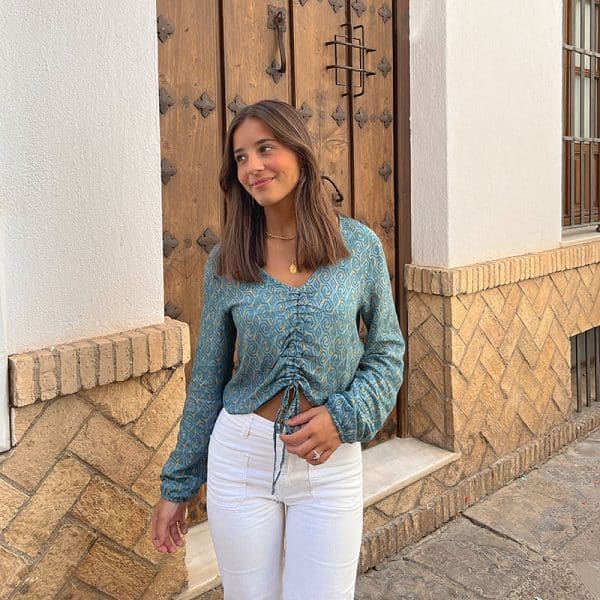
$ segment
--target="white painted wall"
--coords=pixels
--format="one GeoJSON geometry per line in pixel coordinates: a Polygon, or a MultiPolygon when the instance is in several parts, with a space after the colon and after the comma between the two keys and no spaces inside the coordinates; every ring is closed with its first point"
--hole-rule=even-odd
{"type": "Polygon", "coordinates": [[[0,115],[0,176],[2,212],[5,216],[7,352],[12,353],[163,321],[161,195],[157,89],[157,49],[155,1],[87,0],[0,0],[0,71],[3,76],[3,100],[0,115]]]}
{"type": "Polygon", "coordinates": [[[562,0],[454,0],[442,4],[441,0],[421,0],[411,4],[411,85],[413,188],[413,260],[417,264],[451,267],[557,247],[561,240],[561,208],[562,0]],[[429,62],[438,63],[441,43],[445,43],[445,66],[427,64],[426,51],[432,48],[436,51],[429,62]],[[441,31],[445,30],[444,42],[439,41],[441,31]],[[433,152],[428,148],[439,143],[433,152]]]}

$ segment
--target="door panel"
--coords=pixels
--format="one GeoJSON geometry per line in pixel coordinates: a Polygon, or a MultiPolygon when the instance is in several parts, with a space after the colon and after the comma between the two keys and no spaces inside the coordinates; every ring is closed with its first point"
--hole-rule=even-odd
{"type": "MultiPolygon", "coordinates": [[[[312,135],[323,174],[329,176],[336,184],[345,200],[338,208],[345,214],[351,217],[350,137],[349,98],[343,95],[347,90],[346,86],[336,85],[335,70],[327,69],[327,65],[335,64],[334,46],[326,46],[325,42],[333,40],[335,34],[343,34],[344,30],[342,26],[347,21],[346,6],[335,12],[328,2],[307,2],[303,7],[301,1],[295,0],[293,8],[294,37],[293,41],[294,59],[294,84],[295,92],[294,105],[304,111],[308,128],[312,135]]],[[[346,84],[346,73],[341,70],[339,79],[342,84],[346,84]]],[[[326,188],[334,194],[334,188],[326,183],[326,188]]]]}

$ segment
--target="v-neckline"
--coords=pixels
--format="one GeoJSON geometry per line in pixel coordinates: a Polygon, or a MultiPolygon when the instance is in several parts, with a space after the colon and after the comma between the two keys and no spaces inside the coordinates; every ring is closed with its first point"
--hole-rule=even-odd
{"type": "Polygon", "coordinates": [[[278,279],[269,273],[263,268],[259,267],[260,271],[270,279],[274,282],[285,288],[292,290],[299,290],[307,286],[313,279],[321,267],[317,267],[306,280],[303,284],[297,285],[288,284],[278,279]]]}

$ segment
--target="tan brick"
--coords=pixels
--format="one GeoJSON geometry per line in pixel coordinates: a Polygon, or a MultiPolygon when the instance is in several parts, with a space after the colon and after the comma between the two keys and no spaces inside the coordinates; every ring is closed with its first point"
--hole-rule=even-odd
{"type": "Polygon", "coordinates": [[[78,367],[80,383],[83,389],[90,389],[97,386],[98,369],[97,360],[97,345],[89,341],[80,341],[72,344],[76,349],[78,357],[78,367]]]}
{"type": "Polygon", "coordinates": [[[175,320],[171,320],[170,323],[173,327],[178,327],[180,330],[180,335],[182,351],[182,360],[183,364],[187,364],[191,358],[190,333],[188,324],[184,322],[175,320]]]}
{"type": "Polygon", "coordinates": [[[67,457],[56,464],[54,468],[42,484],[28,505],[23,509],[4,533],[5,540],[13,547],[34,556],[50,536],[60,520],[72,506],[91,478],[88,472],[75,458],[67,457]]]}
{"type": "Polygon", "coordinates": [[[185,371],[183,365],[175,370],[170,379],[165,385],[133,427],[132,432],[148,446],[154,448],[159,445],[181,415],[185,398],[185,371]]]}
{"type": "Polygon", "coordinates": [[[165,560],[161,565],[161,569],[146,591],[143,597],[144,600],[169,600],[175,597],[178,593],[183,591],[187,584],[187,571],[185,563],[185,549],[181,549],[174,555],[168,555],[165,560]]]}
{"type": "Polygon", "coordinates": [[[9,521],[16,515],[18,511],[28,498],[29,497],[12,486],[6,481],[0,480],[0,530],[4,529],[9,521]]]}
{"type": "Polygon", "coordinates": [[[150,526],[134,547],[134,552],[141,557],[156,565],[161,562],[164,555],[158,552],[155,548],[152,542],[152,532],[150,526]]]}
{"type": "Polygon", "coordinates": [[[56,462],[58,456],[72,440],[91,411],[90,407],[76,395],[70,395],[56,400],[49,404],[44,412],[30,428],[20,442],[0,465],[0,473],[16,482],[28,491],[32,492],[36,487],[52,465],[56,462]]]}
{"type": "Polygon", "coordinates": [[[13,445],[17,444],[38,416],[49,404],[39,401],[35,403],[27,406],[25,406],[11,409],[11,426],[13,445]]]}
{"type": "Polygon", "coordinates": [[[131,600],[139,598],[144,592],[154,576],[154,571],[137,561],[109,546],[105,542],[97,541],[76,572],[78,578],[112,597],[121,600],[131,600]]]}
{"type": "Polygon", "coordinates": [[[60,395],[67,395],[72,394],[78,391],[79,387],[77,369],[77,352],[74,346],[70,345],[62,345],[57,348],[59,367],[59,379],[60,395]]]}
{"type": "Polygon", "coordinates": [[[99,592],[90,587],[86,584],[76,579],[72,579],[59,596],[60,600],[106,600],[106,595],[99,592]]]}
{"type": "Polygon", "coordinates": [[[57,357],[57,353],[46,350],[41,350],[36,352],[39,368],[39,376],[40,398],[43,400],[48,400],[56,397],[59,393],[57,374],[58,372],[57,357]]]}
{"type": "Polygon", "coordinates": [[[156,504],[160,498],[160,474],[163,466],[176,444],[179,427],[175,426],[160,447],[150,462],[142,472],[133,485],[132,489],[152,506],[156,504]]]}
{"type": "Polygon", "coordinates": [[[103,413],[114,419],[122,425],[132,422],[138,418],[151,400],[153,395],[141,384],[140,379],[130,379],[124,382],[114,383],[109,385],[97,387],[85,393],[85,397],[92,403],[101,409],[103,413]]]}
{"type": "Polygon", "coordinates": [[[94,338],[93,341],[97,346],[98,352],[98,385],[105,385],[115,381],[114,350],[112,341],[107,338],[94,338]]]}
{"type": "Polygon", "coordinates": [[[25,406],[34,403],[36,399],[35,383],[37,367],[36,363],[32,354],[18,354],[9,356],[10,386],[10,401],[13,406],[25,406]]]}
{"type": "Polygon", "coordinates": [[[157,325],[155,328],[162,331],[164,340],[164,368],[173,367],[182,363],[181,359],[182,355],[181,348],[181,332],[179,328],[171,325],[171,319],[168,319],[168,323],[157,325]]]}
{"type": "Polygon", "coordinates": [[[129,338],[132,352],[132,377],[139,377],[148,371],[148,343],[147,336],[138,331],[130,331],[123,334],[123,335],[129,338]]]}
{"type": "Polygon", "coordinates": [[[70,524],[63,527],[51,543],[47,552],[37,564],[25,581],[21,591],[13,596],[14,600],[45,600],[49,598],[54,598],[78,566],[95,537],[91,532],[77,525],[70,524]]]}
{"type": "Polygon", "coordinates": [[[113,342],[113,348],[115,356],[115,381],[124,381],[130,378],[132,374],[132,360],[130,342],[128,337],[121,335],[113,335],[106,337],[113,342]]]}
{"type": "Polygon", "coordinates": [[[69,447],[75,453],[115,482],[125,487],[129,487],[136,477],[143,469],[151,458],[151,452],[142,444],[130,436],[127,432],[122,430],[100,415],[93,415],[87,424],[74,439],[69,447]]]}
{"type": "Polygon", "coordinates": [[[149,372],[155,372],[164,368],[164,342],[162,332],[154,327],[148,327],[141,330],[147,337],[148,341],[149,363],[149,372]]]}
{"type": "Polygon", "coordinates": [[[172,371],[168,369],[164,369],[154,373],[148,373],[141,377],[141,382],[150,392],[154,393],[161,388],[163,384],[167,381],[172,373],[172,371]]]}
{"type": "Polygon", "coordinates": [[[131,548],[146,529],[150,512],[116,486],[104,480],[95,479],[86,489],[71,512],[78,518],[92,528],[99,531],[126,548],[131,548]]]}
{"type": "Polygon", "coordinates": [[[0,546],[0,598],[7,598],[14,589],[20,580],[22,574],[29,564],[21,557],[11,553],[0,546]]]}

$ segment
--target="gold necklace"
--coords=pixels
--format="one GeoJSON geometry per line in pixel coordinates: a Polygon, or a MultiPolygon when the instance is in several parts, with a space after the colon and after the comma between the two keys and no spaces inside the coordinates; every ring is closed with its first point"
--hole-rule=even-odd
{"type": "Polygon", "coordinates": [[[267,236],[274,239],[285,240],[291,240],[296,238],[297,236],[297,234],[294,235],[290,237],[281,236],[269,233],[270,232],[265,232],[267,236]]]}
{"type": "MultiPolygon", "coordinates": [[[[265,231],[266,235],[271,238],[276,239],[283,240],[287,241],[295,239],[298,235],[296,234],[290,237],[280,236],[265,231]]],[[[289,269],[290,273],[295,274],[297,271],[297,267],[294,260],[293,259],[289,267],[289,269]]]]}

